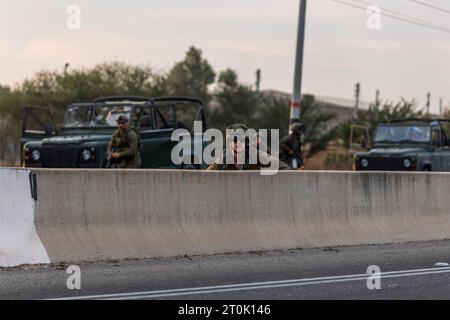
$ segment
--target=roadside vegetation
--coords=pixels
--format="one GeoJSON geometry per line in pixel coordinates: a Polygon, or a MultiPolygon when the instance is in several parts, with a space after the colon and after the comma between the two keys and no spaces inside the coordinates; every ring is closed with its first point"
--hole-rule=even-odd
{"type": "MultiPolygon", "coordinates": [[[[6,153],[18,152],[17,148],[5,148],[5,146],[17,145],[21,132],[21,115],[23,106],[39,106],[52,108],[59,124],[68,104],[75,102],[87,102],[101,96],[124,95],[153,96],[168,95],[194,96],[202,98],[206,106],[208,126],[223,130],[229,125],[235,123],[244,123],[256,129],[279,129],[281,137],[288,134],[290,98],[265,92],[258,93],[253,86],[240,82],[237,72],[231,69],[216,71],[205,58],[199,48],[191,47],[186,53],[185,57],[166,72],[158,71],[148,66],[133,65],[122,62],[112,62],[100,64],[90,68],[53,70],[43,70],[12,86],[0,86],[0,160],[17,159],[18,155],[11,155],[6,153]]],[[[338,159],[348,160],[340,152],[335,159],[324,156],[324,151],[332,145],[343,149],[348,148],[351,122],[337,125],[332,125],[335,118],[334,114],[318,112],[313,96],[305,96],[302,103],[302,121],[307,125],[306,140],[306,157],[312,159],[316,156],[326,159],[318,167],[334,169],[333,162],[338,159]]],[[[401,116],[421,116],[422,112],[416,112],[414,102],[402,101],[396,104],[386,103],[360,112],[357,122],[368,126],[372,134],[378,122],[401,116]]]]}

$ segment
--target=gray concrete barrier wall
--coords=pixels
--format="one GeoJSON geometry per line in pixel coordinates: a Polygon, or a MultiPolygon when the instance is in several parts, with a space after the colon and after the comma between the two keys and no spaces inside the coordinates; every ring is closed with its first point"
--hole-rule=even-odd
{"type": "Polygon", "coordinates": [[[35,226],[52,262],[137,258],[147,258],[282,249],[437,240],[450,238],[450,174],[397,173],[307,172],[284,172],[272,177],[262,176],[257,172],[126,171],[34,170],[37,175],[37,193],[35,226]]]}

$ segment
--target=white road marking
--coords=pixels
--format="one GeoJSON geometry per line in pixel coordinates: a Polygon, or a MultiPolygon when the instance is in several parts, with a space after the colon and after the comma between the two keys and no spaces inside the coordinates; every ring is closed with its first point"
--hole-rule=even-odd
{"type": "MultiPolygon", "coordinates": [[[[225,285],[204,287],[175,289],[128,293],[83,296],[63,298],[54,300],[118,300],[141,299],[150,299],[170,297],[207,294],[243,291],[264,289],[289,287],[309,285],[313,285],[337,283],[357,281],[365,281],[374,274],[358,274],[354,275],[312,278],[278,281],[260,282],[240,284],[225,285]]],[[[450,273],[450,267],[446,268],[438,268],[409,270],[380,273],[381,279],[407,277],[435,274],[450,273]]]]}
{"type": "Polygon", "coordinates": [[[448,263],[444,262],[439,262],[435,264],[434,267],[450,267],[450,265],[448,263]]]}

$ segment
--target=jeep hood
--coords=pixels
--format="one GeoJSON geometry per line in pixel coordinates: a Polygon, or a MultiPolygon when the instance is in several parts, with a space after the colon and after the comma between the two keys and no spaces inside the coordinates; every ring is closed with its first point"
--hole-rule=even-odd
{"type": "Polygon", "coordinates": [[[420,147],[400,148],[394,148],[390,147],[392,148],[377,148],[373,149],[367,153],[370,156],[378,156],[382,155],[391,156],[401,156],[405,154],[426,152],[428,150],[424,147],[420,147]]]}
{"type": "Polygon", "coordinates": [[[97,135],[76,135],[58,136],[44,139],[42,142],[43,145],[56,145],[75,144],[77,145],[88,142],[101,142],[99,141],[105,142],[110,140],[111,136],[112,135],[101,135],[95,134],[97,135]]]}

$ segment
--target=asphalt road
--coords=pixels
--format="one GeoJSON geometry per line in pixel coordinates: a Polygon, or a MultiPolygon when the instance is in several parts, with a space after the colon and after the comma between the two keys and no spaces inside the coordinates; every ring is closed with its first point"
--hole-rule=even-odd
{"type": "Polygon", "coordinates": [[[450,241],[439,242],[415,243],[395,245],[350,247],[304,250],[294,250],[273,252],[170,259],[127,261],[118,261],[80,264],[81,276],[81,290],[68,290],[67,285],[69,274],[65,272],[69,265],[33,266],[10,269],[0,269],[0,299],[51,299],[72,298],[95,299],[132,299],[223,300],[288,299],[288,300],[335,299],[450,299],[450,268],[436,263],[450,263],[450,241]],[[377,285],[377,281],[367,275],[368,266],[377,265],[381,270],[380,289],[369,290],[367,284],[377,285]]]}

